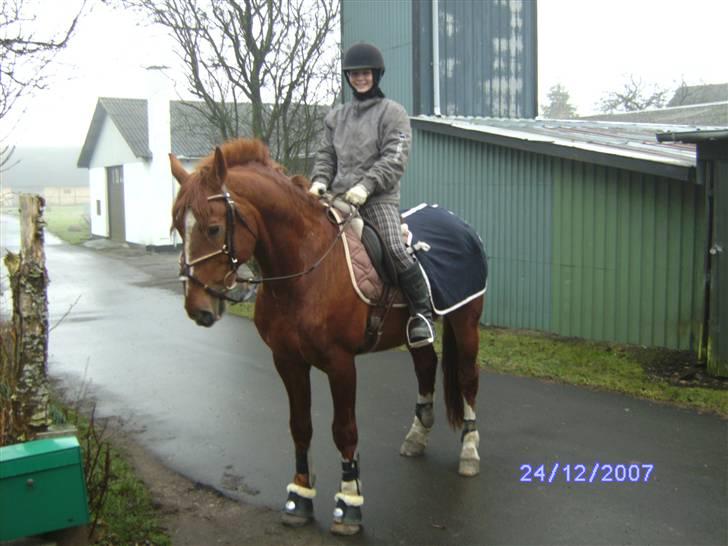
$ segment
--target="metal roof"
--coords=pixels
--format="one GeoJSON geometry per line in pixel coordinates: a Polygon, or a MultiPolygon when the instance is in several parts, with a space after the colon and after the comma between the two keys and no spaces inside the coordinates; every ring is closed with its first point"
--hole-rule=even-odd
{"type": "Polygon", "coordinates": [[[413,117],[413,126],[423,129],[549,155],[627,169],[684,180],[694,180],[696,160],[695,145],[671,142],[659,143],[656,138],[656,133],[723,129],[665,124],[607,122],[576,120],[473,118],[441,118],[430,116],[413,117]]]}
{"type": "Polygon", "coordinates": [[[728,83],[721,83],[719,84],[704,84],[689,86],[682,86],[677,89],[667,105],[669,107],[687,105],[701,104],[728,100],[728,83]]]}
{"type": "Polygon", "coordinates": [[[602,114],[582,117],[583,120],[592,120],[648,123],[711,126],[728,126],[728,99],[726,101],[645,110],[632,112],[624,112],[609,114],[602,114]]]}

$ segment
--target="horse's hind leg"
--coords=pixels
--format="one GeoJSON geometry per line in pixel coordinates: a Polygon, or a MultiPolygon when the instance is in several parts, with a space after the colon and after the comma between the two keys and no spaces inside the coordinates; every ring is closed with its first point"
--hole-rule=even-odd
{"type": "Polygon", "coordinates": [[[274,355],[275,366],[284,383],[289,399],[289,419],[290,429],[295,448],[295,472],[293,480],[287,487],[287,499],[282,514],[282,523],[291,526],[301,526],[313,520],[313,500],[316,496],[315,483],[315,478],[310,465],[309,448],[312,436],[310,370],[310,366],[304,362],[288,359],[274,355]]]}
{"type": "Polygon", "coordinates": [[[443,328],[443,366],[449,368],[445,370],[446,380],[446,397],[450,396],[448,413],[453,424],[462,423],[461,449],[458,472],[464,476],[474,476],[480,473],[480,458],[478,450],[480,438],[477,426],[475,407],[479,384],[479,369],[477,361],[479,342],[479,320],[482,310],[482,299],[471,302],[462,308],[445,317],[443,328]],[[462,412],[449,409],[462,407],[462,412]],[[462,398],[456,400],[456,396],[462,398]]]}
{"type": "Polygon", "coordinates": [[[433,399],[437,365],[437,356],[432,345],[410,350],[414,363],[418,386],[418,393],[414,419],[412,424],[400,448],[400,454],[407,457],[419,456],[423,454],[427,445],[428,437],[434,422],[433,399]]]}

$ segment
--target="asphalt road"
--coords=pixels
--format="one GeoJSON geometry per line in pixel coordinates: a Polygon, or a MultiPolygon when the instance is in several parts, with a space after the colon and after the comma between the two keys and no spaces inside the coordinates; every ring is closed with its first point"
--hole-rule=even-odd
{"type": "MultiPolygon", "coordinates": [[[[436,404],[437,422],[425,457],[413,460],[399,457],[398,448],[411,422],[417,384],[407,353],[395,351],[359,358],[357,408],[364,496],[364,534],[350,541],[357,544],[728,544],[728,423],[716,417],[624,397],[530,379],[483,373],[478,406],[482,463],[480,476],[469,480],[456,475],[460,435],[446,427],[440,395],[436,404]],[[626,464],[640,481],[603,481],[609,471],[598,469],[592,484],[588,481],[596,463],[626,464]],[[524,465],[544,466],[545,477],[523,483],[524,465]],[[583,482],[576,481],[580,473],[579,463],[587,466],[583,482]],[[558,467],[551,484],[549,478],[556,462],[558,467]]],[[[209,330],[195,326],[184,313],[176,275],[176,256],[127,250],[102,251],[53,243],[47,247],[51,325],[49,371],[64,383],[71,397],[79,393],[96,397],[100,415],[116,415],[129,420],[138,431],[138,440],[170,467],[243,501],[277,508],[282,505],[294,465],[288,427],[287,399],[268,352],[250,321],[229,316],[209,330]]],[[[313,378],[314,437],[313,454],[317,474],[316,525],[328,529],[339,477],[339,457],[331,439],[332,408],[326,378],[317,371],[313,378]]],[[[3,246],[9,246],[10,224],[3,218],[3,246]]]]}

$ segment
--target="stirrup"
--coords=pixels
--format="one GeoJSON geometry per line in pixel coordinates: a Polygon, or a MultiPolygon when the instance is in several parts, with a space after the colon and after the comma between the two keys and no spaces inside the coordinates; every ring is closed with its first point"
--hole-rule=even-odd
{"type": "Polygon", "coordinates": [[[406,326],[406,334],[407,344],[412,348],[418,348],[426,346],[434,342],[435,334],[432,324],[425,316],[420,313],[412,316],[408,319],[406,326]],[[418,320],[423,322],[427,329],[427,333],[420,335],[413,340],[411,334],[412,329],[417,329],[421,325],[413,325],[413,321],[418,321],[418,320]]]}

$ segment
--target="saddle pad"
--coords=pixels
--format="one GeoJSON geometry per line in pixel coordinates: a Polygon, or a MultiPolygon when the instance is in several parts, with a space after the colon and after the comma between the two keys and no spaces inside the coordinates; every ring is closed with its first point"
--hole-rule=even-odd
{"type": "MultiPolygon", "coordinates": [[[[352,284],[358,296],[369,305],[373,305],[379,303],[383,294],[384,284],[372,264],[369,256],[361,241],[352,227],[348,226],[345,230],[345,235],[342,239],[352,284]]],[[[403,296],[399,290],[395,288],[394,301],[394,307],[405,306],[403,296]]]]}
{"type": "Polygon", "coordinates": [[[443,315],[452,311],[485,293],[487,289],[487,259],[481,239],[471,226],[448,210],[435,205],[423,204],[402,213],[402,217],[410,232],[410,244],[427,277],[434,311],[438,314],[443,315]]]}

